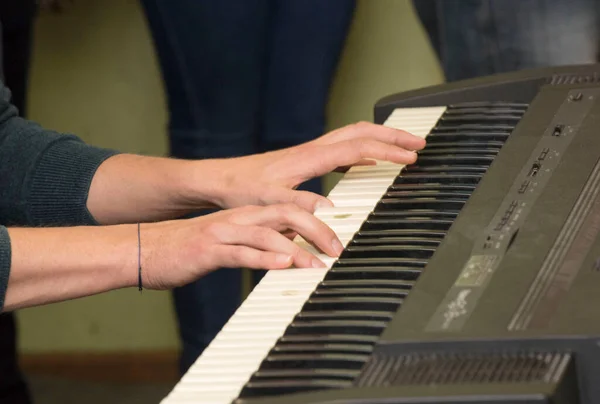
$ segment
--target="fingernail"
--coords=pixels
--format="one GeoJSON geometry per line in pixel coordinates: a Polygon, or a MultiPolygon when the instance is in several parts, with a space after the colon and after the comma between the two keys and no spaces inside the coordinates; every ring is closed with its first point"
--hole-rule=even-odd
{"type": "Polygon", "coordinates": [[[315,207],[315,211],[322,208],[333,207],[333,203],[329,200],[327,199],[323,200],[321,199],[316,203],[315,207]]]}
{"type": "Polygon", "coordinates": [[[276,257],[276,263],[279,265],[289,264],[291,261],[291,256],[289,255],[281,254],[277,254],[276,257]]]}
{"type": "Polygon", "coordinates": [[[338,239],[334,239],[332,242],[332,246],[334,250],[338,256],[343,252],[344,248],[341,243],[338,239]]]}
{"type": "Polygon", "coordinates": [[[312,267],[315,268],[322,268],[326,267],[325,263],[324,263],[320,260],[316,258],[315,257],[312,261],[312,267]]]}

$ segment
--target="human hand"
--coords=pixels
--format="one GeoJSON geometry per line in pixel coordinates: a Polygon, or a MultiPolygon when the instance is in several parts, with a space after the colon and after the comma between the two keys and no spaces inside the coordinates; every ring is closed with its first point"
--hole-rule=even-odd
{"type": "Polygon", "coordinates": [[[365,122],[361,122],[338,129],[312,141],[298,146],[257,155],[228,159],[203,161],[198,162],[196,174],[192,174],[192,184],[210,179],[213,183],[212,189],[215,203],[222,208],[229,208],[248,204],[263,205],[282,203],[293,203],[312,213],[318,206],[332,206],[331,202],[325,197],[310,192],[294,190],[298,185],[310,179],[334,171],[342,171],[354,165],[376,164],[375,160],[384,160],[402,164],[412,164],[417,158],[415,151],[425,147],[425,140],[403,131],[365,122]]]}
{"type": "Polygon", "coordinates": [[[192,219],[163,222],[142,225],[141,231],[143,279],[144,286],[151,289],[168,289],[189,283],[214,270],[223,267],[242,267],[254,269],[281,269],[291,267],[324,267],[323,262],[309,252],[291,241],[297,233],[320,250],[334,258],[342,253],[343,247],[334,232],[322,222],[311,214],[292,204],[285,205],[271,205],[266,207],[250,206],[226,210],[192,219]]]}
{"type": "Polygon", "coordinates": [[[311,253],[315,249],[303,242],[297,244],[291,241],[297,233],[319,250],[332,257],[339,256],[343,249],[339,240],[331,229],[311,214],[292,204],[263,207],[251,206],[226,210],[192,219],[140,224],[141,245],[137,243],[137,225],[129,224],[104,226],[50,227],[25,228],[17,227],[8,228],[11,253],[10,273],[4,305],[0,302],[0,310],[10,310],[72,299],[125,287],[138,286],[137,270],[141,251],[142,281],[144,287],[150,289],[169,289],[189,283],[220,267],[243,267],[259,269],[281,269],[289,267],[323,267],[324,263],[311,253]]]}

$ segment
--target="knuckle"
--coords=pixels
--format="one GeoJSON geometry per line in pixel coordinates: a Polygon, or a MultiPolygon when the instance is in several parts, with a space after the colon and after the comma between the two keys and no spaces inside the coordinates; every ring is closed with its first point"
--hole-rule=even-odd
{"type": "MultiPolygon", "coordinates": [[[[283,205],[283,209],[288,213],[296,213],[301,211],[301,209],[294,203],[287,203],[283,205]]],[[[298,198],[298,195],[295,195],[294,198],[298,198]]]]}
{"type": "Polygon", "coordinates": [[[232,250],[230,254],[233,261],[239,264],[242,264],[240,263],[244,262],[244,250],[240,248],[236,248],[232,250]]]}
{"type": "Polygon", "coordinates": [[[276,216],[280,218],[286,218],[288,213],[287,207],[286,209],[287,204],[277,204],[275,205],[271,205],[270,209],[271,209],[276,216]]]}
{"type": "Polygon", "coordinates": [[[302,191],[296,191],[292,197],[292,202],[295,207],[301,208],[300,210],[304,210],[302,208],[308,208],[313,206],[317,203],[318,199],[316,195],[313,196],[310,192],[302,191]]]}
{"type": "Polygon", "coordinates": [[[351,142],[352,148],[358,151],[363,152],[367,149],[372,142],[371,140],[363,137],[354,139],[351,142]]]}
{"type": "Polygon", "coordinates": [[[271,229],[260,227],[258,227],[253,229],[252,234],[252,238],[260,245],[268,245],[269,240],[271,239],[273,235],[273,231],[271,229]]]}
{"type": "Polygon", "coordinates": [[[305,212],[302,208],[295,203],[289,203],[285,205],[284,206],[284,218],[289,222],[297,221],[298,214],[299,215],[303,215],[305,212]]]}
{"type": "Polygon", "coordinates": [[[370,123],[366,121],[359,121],[354,124],[357,129],[367,129],[370,127],[370,123]]]}
{"type": "Polygon", "coordinates": [[[223,233],[223,232],[227,231],[228,227],[225,223],[217,222],[212,222],[207,225],[204,230],[208,234],[212,236],[218,236],[218,235],[223,233]]]}

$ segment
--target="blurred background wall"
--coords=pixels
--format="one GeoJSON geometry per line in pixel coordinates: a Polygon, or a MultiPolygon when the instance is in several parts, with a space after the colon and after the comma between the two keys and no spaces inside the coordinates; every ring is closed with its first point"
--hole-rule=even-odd
{"type": "MultiPolygon", "coordinates": [[[[49,128],[77,134],[92,144],[138,153],[161,155],[165,153],[166,137],[165,132],[166,116],[162,85],[148,32],[137,0],[76,0],[64,13],[57,15],[44,14],[38,19],[33,66],[31,74],[30,117],[49,128]]],[[[377,99],[395,92],[438,83],[443,77],[408,0],[360,0],[354,22],[332,92],[329,108],[329,126],[333,128],[359,120],[372,120],[372,108],[377,99]]],[[[21,351],[30,354],[61,352],[65,353],[116,352],[143,350],[176,351],[178,344],[169,293],[145,291],[141,294],[131,289],[40,308],[19,311],[21,351]]],[[[330,187],[336,180],[331,176],[327,181],[330,187]]]]}

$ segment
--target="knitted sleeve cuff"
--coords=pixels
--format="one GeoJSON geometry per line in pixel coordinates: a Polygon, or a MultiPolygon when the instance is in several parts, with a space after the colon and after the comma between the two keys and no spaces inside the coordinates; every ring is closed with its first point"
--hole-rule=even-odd
{"type": "Polygon", "coordinates": [[[30,179],[27,201],[28,201],[29,219],[33,225],[58,226],[97,224],[87,208],[87,199],[92,179],[100,164],[118,152],[115,151],[93,147],[72,138],[65,138],[51,144],[42,154],[30,179]]]}

